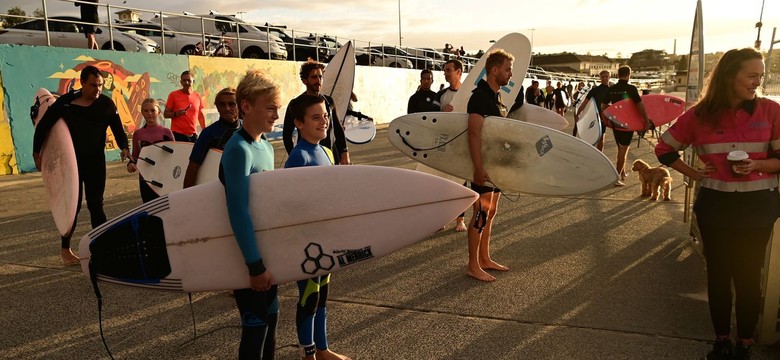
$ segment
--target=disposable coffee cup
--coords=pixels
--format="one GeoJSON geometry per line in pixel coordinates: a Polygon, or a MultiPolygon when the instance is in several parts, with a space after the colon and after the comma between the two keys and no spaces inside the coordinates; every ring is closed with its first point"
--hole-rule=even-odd
{"type": "Polygon", "coordinates": [[[744,176],[745,174],[736,171],[736,166],[743,165],[748,158],[749,158],[748,154],[744,151],[740,150],[730,151],[726,159],[729,161],[731,171],[734,176],[744,176]]]}

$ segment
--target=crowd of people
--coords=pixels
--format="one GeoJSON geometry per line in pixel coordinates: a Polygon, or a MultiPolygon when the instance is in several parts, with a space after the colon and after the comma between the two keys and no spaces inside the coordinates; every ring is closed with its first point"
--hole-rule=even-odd
{"type": "MultiPolygon", "coordinates": [[[[780,210],[777,174],[780,170],[780,105],[759,95],[764,66],[761,53],[753,49],[737,49],[727,52],[713,70],[702,98],[662,135],[655,149],[658,161],[701,183],[695,206],[707,263],[709,308],[717,339],[707,359],[749,359],[761,303],[760,279],[766,246],[780,210]],[[703,168],[692,168],[681,159],[679,152],[690,145],[697,149],[703,168]],[[750,158],[732,165],[724,148],[744,150],[750,158]],[[736,298],[737,340],[733,343],[730,335],[732,298],[736,298]]],[[[106,175],[104,148],[107,127],[111,127],[129,172],[137,171],[134,162],[143,146],[170,139],[195,142],[184,186],[193,186],[193,177],[209,148],[223,149],[219,178],[224,186],[228,216],[249,277],[250,287],[233,291],[242,329],[238,352],[240,359],[273,359],[279,309],[278,290],[273,273],[264,266],[246,200],[250,192],[248,179],[251,174],[274,169],[273,147],[265,137],[279,117],[282,100],[279,84],[260,70],[250,70],[235,87],[222,89],[214,99],[221,118],[205,128],[200,96],[192,90],[193,75],[186,71],[180,75],[182,88],[171,93],[162,115],[172,119],[170,130],[159,123],[160,107],[154,99],[148,99],[141,105],[145,124],[133,134],[132,154],[112,99],[102,94],[103,74],[94,66],[86,66],[80,73],[81,90],[60,97],[45,115],[34,132],[33,156],[39,169],[42,143],[56,120],[64,117],[73,138],[79,171],[80,189],[86,198],[93,229],[106,221],[103,204],[106,175]]],[[[466,223],[464,213],[456,219],[456,231],[467,231],[467,275],[483,282],[495,281],[495,272],[506,272],[510,268],[495,261],[490,254],[491,231],[501,193],[494,183],[482,160],[482,129],[486,116],[507,116],[509,110],[501,96],[501,87],[510,83],[514,56],[500,49],[486,54],[485,78],[479,81],[468,100],[468,147],[474,171],[468,186],[480,195],[473,205],[471,219],[466,223]]],[[[343,130],[330,97],[320,93],[325,65],[311,60],[301,66],[299,75],[305,91],[289,102],[284,118],[283,139],[288,158],[285,167],[351,165],[343,130]],[[299,132],[297,142],[292,139],[293,128],[299,132]]],[[[349,359],[329,349],[326,324],[330,274],[298,281],[299,297],[296,307],[296,327],[302,359],[349,359]]],[[[407,112],[434,111],[453,112],[452,100],[461,87],[462,62],[452,58],[445,64],[444,73],[449,86],[437,92],[432,92],[433,72],[423,69],[418,90],[409,100],[407,112]]],[[[618,70],[618,82],[610,86],[608,70],[599,74],[601,84],[588,91],[583,102],[596,101],[600,110],[627,97],[635,101],[648,129],[652,126],[636,87],[629,83],[631,70],[627,65],[618,70]]],[[[539,106],[551,101],[556,110],[565,95],[572,100],[572,84],[548,84],[543,91],[537,81],[519,96],[512,108],[529,104],[539,106]]],[[[625,186],[625,164],[632,133],[612,128],[618,150],[616,169],[620,177],[615,186],[625,186]]],[[[78,258],[70,248],[70,237],[61,237],[61,257],[66,264],[78,263],[78,258]]],[[[140,194],[145,203],[156,196],[139,177],[140,194]]],[[[603,149],[603,136],[597,147],[603,149]]]]}

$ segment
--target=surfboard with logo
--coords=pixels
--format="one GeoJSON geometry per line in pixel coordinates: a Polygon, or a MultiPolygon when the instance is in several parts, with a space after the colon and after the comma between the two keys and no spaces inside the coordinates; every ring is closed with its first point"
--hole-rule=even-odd
{"type": "Polygon", "coordinates": [[[601,120],[596,105],[596,100],[592,101],[588,101],[581,113],[578,121],[576,122],[577,132],[576,136],[586,142],[594,146],[601,140],[603,132],[601,120]]]}
{"type": "MultiPolygon", "coordinates": [[[[41,170],[43,182],[48,196],[49,207],[57,229],[61,236],[69,236],[73,229],[73,225],[76,220],[79,197],[79,180],[77,160],[71,136],[67,125],[61,117],[55,123],[50,130],[41,149],[41,170]]],[[[36,127],[48,109],[56,100],[52,94],[44,87],[37,90],[31,112],[33,123],[36,127]]]]}
{"type": "MultiPolygon", "coordinates": [[[[182,189],[184,178],[189,162],[189,157],[195,144],[187,142],[165,141],[148,145],[142,148],[139,153],[139,157],[136,161],[136,165],[141,175],[158,195],[164,195],[182,189]]],[[[196,184],[202,184],[218,179],[219,164],[221,159],[222,151],[214,149],[210,149],[199,169],[196,184]]]]}
{"type": "MultiPolygon", "coordinates": [[[[477,193],[458,184],[410,170],[386,167],[354,165],[306,167],[275,170],[250,175],[249,206],[258,246],[266,268],[272,273],[277,285],[349,268],[386,255],[422,240],[448,223],[477,199],[477,193]],[[349,203],[349,206],[333,206],[334,203],[349,203]]],[[[80,242],[81,266],[86,275],[94,274],[97,281],[143,288],[188,292],[249,288],[249,277],[244,258],[234,237],[227,213],[224,186],[217,181],[168,194],[127,212],[88,233],[80,242]]]]}
{"type": "MultiPolygon", "coordinates": [[[[618,175],[610,160],[590,144],[562,132],[537,125],[505,118],[489,116],[485,118],[482,131],[482,158],[485,169],[492,180],[492,185],[503,190],[539,195],[575,195],[593,192],[612,186],[618,180],[618,175]]],[[[468,114],[432,112],[405,115],[395,119],[389,124],[388,137],[391,143],[404,154],[421,163],[454,176],[473,181],[473,169],[469,148],[467,130],[468,114]]]]}

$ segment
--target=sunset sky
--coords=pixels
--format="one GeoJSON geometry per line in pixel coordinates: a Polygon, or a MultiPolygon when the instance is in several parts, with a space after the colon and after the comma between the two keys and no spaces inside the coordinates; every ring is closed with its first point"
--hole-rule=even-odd
{"type": "MultiPolygon", "coordinates": [[[[659,49],[672,53],[676,42],[678,55],[688,53],[696,0],[561,0],[550,1],[526,0],[499,0],[488,3],[459,0],[421,2],[400,0],[402,46],[442,48],[446,42],[471,51],[489,48],[490,41],[510,32],[520,32],[533,39],[534,53],[569,52],[628,56],[632,53],[646,49],[659,49]]],[[[366,42],[394,44],[399,43],[399,1],[365,0],[316,1],[308,0],[221,0],[217,2],[201,0],[99,0],[103,4],[177,13],[185,11],[199,15],[214,10],[224,14],[235,14],[251,23],[283,25],[296,30],[296,36],[317,33],[358,40],[358,46],[367,46],[366,42]]],[[[703,7],[705,52],[725,51],[731,48],[753,46],[757,35],[756,23],[761,15],[762,0],[702,0],[703,7]]],[[[780,27],[780,0],[767,0],[763,12],[762,51],[769,48],[773,27],[780,27]]],[[[47,0],[49,15],[76,14],[78,10],[70,3],[47,0]]],[[[25,0],[4,0],[2,12],[18,4],[30,14],[41,2],[25,0]]],[[[105,20],[105,9],[101,9],[101,20],[105,20]]],[[[151,13],[144,13],[143,19],[151,18],[151,13]]],[[[112,13],[122,9],[112,7],[112,13]]]]}

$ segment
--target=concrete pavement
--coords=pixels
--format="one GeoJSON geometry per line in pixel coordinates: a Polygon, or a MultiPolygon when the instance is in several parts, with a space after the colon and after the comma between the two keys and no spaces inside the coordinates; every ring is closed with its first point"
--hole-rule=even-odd
{"type": "MultiPolygon", "coordinates": [[[[690,242],[687,224],[682,223],[683,182],[674,171],[673,202],[652,202],[640,197],[636,174],[630,174],[626,185],[579,197],[544,197],[520,196],[515,202],[502,198],[494,227],[492,250],[494,258],[512,268],[508,273],[497,273],[495,283],[482,283],[465,276],[466,236],[449,227],[422,242],[384,258],[334,274],[329,302],[329,338],[332,349],[359,359],[699,359],[709,350],[713,336],[708,314],[704,262],[690,242]]],[[[0,216],[0,359],[107,359],[99,334],[96,300],[90,284],[78,267],[62,267],[58,254],[59,240],[47,206],[39,173],[0,177],[0,187],[5,201],[0,216]]],[[[224,293],[194,293],[191,309],[186,295],[103,285],[103,327],[109,347],[117,359],[234,359],[241,333],[233,299],[224,293]]],[[[110,164],[105,208],[110,218],[140,204],[136,175],[126,174],[124,164],[110,164]]],[[[415,163],[390,146],[383,130],[371,144],[350,147],[354,163],[413,168],[415,163]]],[[[298,359],[293,321],[297,289],[291,284],[280,286],[282,308],[277,339],[277,359],[298,359]]],[[[631,146],[629,161],[640,158],[657,165],[649,136],[631,146]]],[[[756,346],[754,359],[779,359],[780,349],[756,346]]],[[[87,211],[82,211],[72,246],[90,229],[87,211]]],[[[614,160],[616,149],[609,133],[605,153],[614,160]]],[[[282,162],[283,147],[277,141],[277,165],[282,162]]]]}

